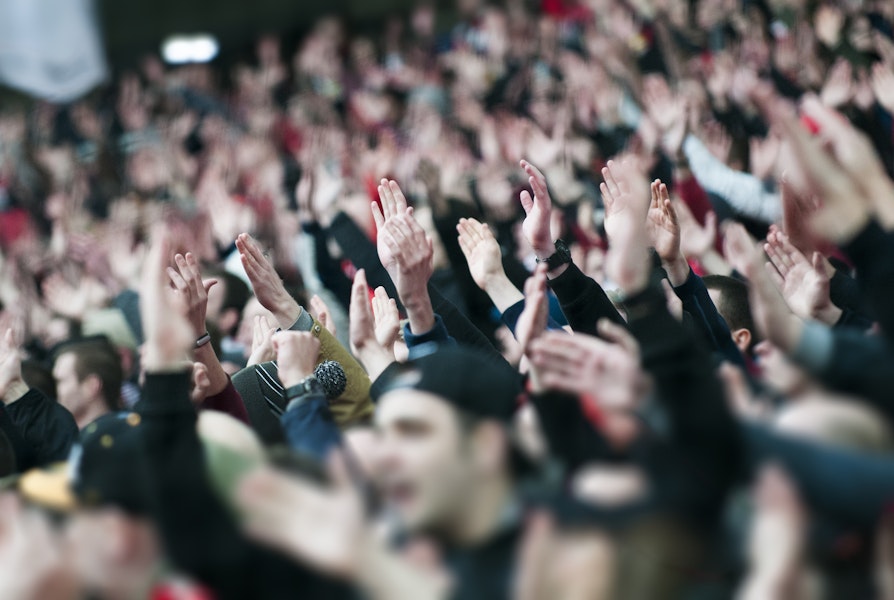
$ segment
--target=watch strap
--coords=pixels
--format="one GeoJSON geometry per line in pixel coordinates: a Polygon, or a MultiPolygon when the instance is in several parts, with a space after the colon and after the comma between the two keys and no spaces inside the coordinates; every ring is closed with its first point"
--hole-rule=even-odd
{"type": "Polygon", "coordinates": [[[195,343],[195,348],[197,349],[202,347],[211,342],[211,338],[210,334],[207,330],[203,335],[198,338],[195,343]]]}

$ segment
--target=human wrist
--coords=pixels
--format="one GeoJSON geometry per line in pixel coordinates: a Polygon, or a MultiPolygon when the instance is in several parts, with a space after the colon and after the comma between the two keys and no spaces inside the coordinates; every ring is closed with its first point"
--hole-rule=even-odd
{"type": "Polygon", "coordinates": [[[522,293],[509,279],[503,271],[501,273],[492,277],[488,277],[483,288],[497,309],[502,313],[511,306],[524,298],[522,293]]]}
{"type": "Polygon", "coordinates": [[[430,298],[426,289],[424,294],[420,292],[405,296],[401,294],[401,300],[405,308],[411,332],[417,335],[430,331],[434,327],[435,323],[434,313],[430,298]]]}
{"type": "Polygon", "coordinates": [[[147,348],[144,352],[141,358],[141,363],[146,373],[171,373],[184,371],[188,369],[190,362],[185,354],[173,356],[168,352],[162,350],[147,348]]]}
{"type": "Polygon", "coordinates": [[[355,355],[364,368],[371,381],[374,381],[391,363],[395,362],[394,354],[376,343],[372,343],[360,348],[355,348],[355,355]]]}
{"type": "Polygon", "coordinates": [[[839,322],[843,313],[842,309],[831,303],[826,306],[817,309],[811,312],[811,317],[816,320],[829,326],[833,326],[839,322]]]}
{"type": "Polygon", "coordinates": [[[276,302],[273,308],[272,312],[277,322],[282,329],[289,329],[298,319],[302,313],[302,308],[295,299],[287,295],[276,302]]]}
{"type": "Polygon", "coordinates": [[[681,253],[677,253],[677,255],[668,261],[662,260],[662,264],[668,275],[668,279],[672,286],[676,288],[684,284],[687,280],[691,270],[689,265],[685,258],[681,253]]]}
{"type": "Polygon", "coordinates": [[[9,405],[15,402],[24,396],[30,389],[21,378],[17,378],[8,384],[0,397],[4,405],[9,405]]]}
{"type": "Polygon", "coordinates": [[[284,368],[283,369],[281,364],[278,373],[279,378],[284,388],[287,389],[300,383],[305,379],[314,375],[314,369],[301,365],[284,368]]]}
{"type": "Polygon", "coordinates": [[[213,396],[218,394],[224,390],[229,382],[229,378],[222,366],[211,344],[205,344],[195,350],[194,355],[195,361],[201,363],[206,367],[210,383],[208,390],[208,396],[213,396]]]}

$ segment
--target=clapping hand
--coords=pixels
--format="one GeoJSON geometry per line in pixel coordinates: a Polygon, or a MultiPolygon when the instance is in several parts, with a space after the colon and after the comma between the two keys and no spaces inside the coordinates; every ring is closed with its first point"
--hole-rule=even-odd
{"type": "Polygon", "coordinates": [[[272,265],[253,238],[244,232],[236,238],[236,246],[240,254],[243,266],[251,284],[258,301],[273,314],[281,328],[286,329],[290,328],[301,314],[302,310],[299,304],[288,294],[281,279],[272,265]]]}
{"type": "Polygon", "coordinates": [[[803,319],[815,319],[833,326],[841,316],[842,311],[832,303],[830,296],[830,279],[826,271],[825,260],[819,252],[814,252],[810,260],[795,247],[783,232],[773,229],[768,236],[764,249],[775,269],[771,272],[771,276],[794,314],[803,319]]]}

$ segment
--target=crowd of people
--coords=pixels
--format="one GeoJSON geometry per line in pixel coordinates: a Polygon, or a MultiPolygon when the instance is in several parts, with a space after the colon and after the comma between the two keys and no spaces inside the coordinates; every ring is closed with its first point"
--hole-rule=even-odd
{"type": "Polygon", "coordinates": [[[376,35],[353,32],[338,17],[320,20],[298,41],[265,34],[243,62],[167,67],[153,55],[79,102],[0,107],[0,597],[7,599],[267,599],[306,598],[721,599],[894,598],[894,368],[894,84],[894,4],[887,0],[824,2],[801,0],[457,0],[452,26],[427,2],[384,22],[376,35]]]}

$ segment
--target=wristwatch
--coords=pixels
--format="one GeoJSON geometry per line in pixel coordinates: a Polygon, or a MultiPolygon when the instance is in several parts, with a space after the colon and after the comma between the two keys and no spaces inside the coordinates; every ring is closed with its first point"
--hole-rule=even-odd
{"type": "Polygon", "coordinates": [[[543,259],[537,257],[536,260],[537,264],[546,263],[550,271],[553,270],[562,265],[571,263],[572,259],[569,247],[562,239],[557,239],[554,244],[555,252],[547,258],[543,259]]]}
{"type": "Polygon", "coordinates": [[[287,401],[290,401],[296,398],[312,394],[321,394],[326,395],[322,385],[314,375],[306,377],[294,385],[284,390],[284,394],[287,401]]]}

